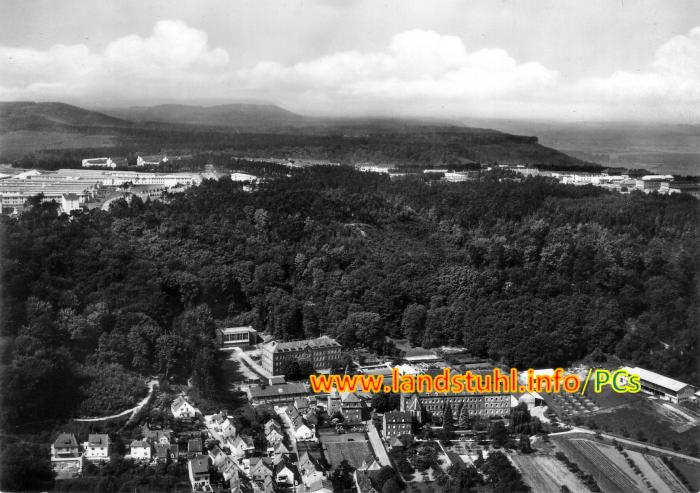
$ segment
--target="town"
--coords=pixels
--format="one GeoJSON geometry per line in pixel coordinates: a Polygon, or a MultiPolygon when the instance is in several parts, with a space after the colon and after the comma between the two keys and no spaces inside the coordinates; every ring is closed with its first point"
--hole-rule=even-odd
{"type": "MultiPolygon", "coordinates": [[[[453,371],[489,372],[495,363],[470,356],[463,348],[447,347],[430,350],[395,341],[401,352],[400,357],[381,357],[363,350],[349,351],[331,337],[281,342],[248,326],[217,328],[217,341],[221,355],[237,369],[229,387],[241,398],[236,409],[202,408],[187,386],[170,385],[165,379],[152,387],[145,403],[114,419],[129,419],[126,425],[108,432],[61,432],[51,443],[51,462],[58,480],[92,476],[117,456],[140,468],[161,468],[176,465],[186,471],[191,491],[313,492],[354,491],[365,493],[396,491],[429,492],[442,488],[478,486],[484,479],[509,485],[508,491],[554,491],[555,486],[563,491],[692,491],[686,475],[700,460],[681,451],[682,445],[664,443],[631,421],[617,421],[632,402],[683,430],[700,422],[700,391],[687,384],[638,367],[624,367],[629,373],[639,375],[643,392],[638,395],[587,392],[581,395],[528,392],[506,394],[417,392],[412,394],[373,394],[358,392],[313,393],[299,369],[322,373],[335,372],[381,376],[389,380],[395,367],[400,374],[438,374],[448,367],[453,371]]],[[[82,424],[106,425],[113,417],[75,419],[82,424]]],[[[567,371],[585,376],[589,367],[580,365],[567,371]]],[[[554,369],[537,369],[537,375],[552,375],[554,369]]],[[[524,384],[524,370],[519,377],[524,384]]]]}

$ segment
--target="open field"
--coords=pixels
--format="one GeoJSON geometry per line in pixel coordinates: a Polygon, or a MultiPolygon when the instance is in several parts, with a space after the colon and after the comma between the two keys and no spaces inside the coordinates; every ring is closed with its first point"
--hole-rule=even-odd
{"type": "Polygon", "coordinates": [[[692,463],[692,462],[678,458],[672,458],[671,460],[673,464],[683,476],[690,486],[692,491],[700,491],[700,465],[692,463]]]}
{"type": "Polygon", "coordinates": [[[645,490],[640,489],[635,480],[634,480],[612,461],[594,444],[587,440],[576,439],[572,440],[564,439],[556,439],[557,446],[561,448],[570,460],[575,463],[583,470],[594,478],[602,490],[607,493],[630,492],[640,492],[645,490]]]}
{"type": "Polygon", "coordinates": [[[509,458],[521,472],[524,480],[531,488],[533,492],[544,493],[560,493],[562,485],[566,485],[572,493],[587,493],[589,490],[574,474],[570,472],[562,462],[551,456],[532,454],[528,455],[520,454],[510,454],[509,458]]]}
{"type": "Polygon", "coordinates": [[[627,450],[628,455],[637,465],[646,479],[648,480],[657,491],[669,491],[673,493],[688,493],[688,491],[682,483],[664,463],[659,457],[640,453],[635,451],[627,450]]]}
{"type": "Polygon", "coordinates": [[[340,435],[332,434],[323,434],[320,436],[321,448],[325,458],[334,471],[343,461],[347,461],[350,466],[355,469],[361,466],[363,461],[369,457],[373,457],[369,442],[364,433],[356,433],[340,435]]]}

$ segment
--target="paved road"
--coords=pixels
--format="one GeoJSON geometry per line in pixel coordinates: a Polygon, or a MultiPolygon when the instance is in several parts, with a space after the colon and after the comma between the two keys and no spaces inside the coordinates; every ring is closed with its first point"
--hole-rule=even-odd
{"type": "MultiPolygon", "coordinates": [[[[700,464],[700,459],[684,454],[667,449],[651,445],[646,443],[628,439],[617,436],[604,433],[600,435],[610,440],[614,439],[618,442],[642,448],[646,448],[650,450],[692,461],[700,464]]],[[[575,427],[569,431],[563,432],[551,433],[549,437],[564,436],[571,436],[575,438],[579,435],[589,435],[577,438],[588,438],[592,435],[595,435],[596,432],[587,429],[575,427]]]]}
{"type": "Polygon", "coordinates": [[[129,414],[135,415],[149,400],[154,390],[157,385],[157,380],[152,380],[148,382],[149,391],[146,397],[140,401],[137,405],[120,413],[102,417],[86,418],[77,418],[73,421],[84,422],[97,422],[110,420],[125,416],[129,414]]]}

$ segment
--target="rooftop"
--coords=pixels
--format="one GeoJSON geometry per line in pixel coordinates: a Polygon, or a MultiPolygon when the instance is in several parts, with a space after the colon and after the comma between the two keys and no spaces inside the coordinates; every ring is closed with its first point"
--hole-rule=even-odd
{"type": "Polygon", "coordinates": [[[204,455],[197,455],[188,461],[193,474],[198,474],[207,473],[209,469],[209,460],[208,456],[204,455]]]}
{"type": "Polygon", "coordinates": [[[679,381],[639,367],[623,367],[622,369],[626,370],[631,374],[635,374],[639,375],[640,379],[670,390],[676,392],[690,385],[679,381]]]}
{"type": "Polygon", "coordinates": [[[238,327],[233,327],[223,328],[217,329],[223,334],[234,334],[241,333],[256,332],[256,330],[251,326],[242,326],[238,327]]]}
{"type": "Polygon", "coordinates": [[[264,345],[274,352],[283,351],[296,351],[303,350],[307,348],[315,349],[329,347],[342,347],[336,340],[324,335],[315,339],[311,339],[296,341],[283,342],[273,341],[264,345]]]}
{"type": "Polygon", "coordinates": [[[252,387],[248,390],[252,399],[277,396],[286,394],[289,395],[291,400],[294,396],[294,395],[307,393],[306,387],[302,383],[291,382],[279,385],[274,385],[263,387],[252,387]]]}

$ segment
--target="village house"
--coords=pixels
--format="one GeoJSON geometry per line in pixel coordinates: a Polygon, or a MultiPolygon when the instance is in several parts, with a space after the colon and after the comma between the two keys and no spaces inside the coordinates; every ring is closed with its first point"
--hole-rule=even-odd
{"type": "Polygon", "coordinates": [[[273,454],[276,460],[287,456],[291,453],[289,449],[286,447],[282,441],[280,441],[275,448],[273,454]]]}
{"type": "Polygon", "coordinates": [[[241,435],[239,435],[232,441],[227,442],[232,454],[239,458],[246,457],[250,455],[255,449],[253,441],[250,437],[241,435]]]}
{"type": "Polygon", "coordinates": [[[231,419],[227,417],[221,425],[220,427],[223,437],[227,439],[232,439],[236,437],[237,432],[236,428],[231,419]]]}
{"type": "Polygon", "coordinates": [[[179,452],[179,446],[176,444],[167,444],[157,443],[154,448],[155,448],[155,452],[154,456],[157,460],[157,461],[162,463],[166,462],[170,459],[177,459],[179,452]]]}
{"type": "Polygon", "coordinates": [[[301,413],[299,414],[306,415],[310,410],[310,406],[308,398],[303,397],[299,397],[294,400],[294,407],[301,413]]]}
{"type": "Polygon", "coordinates": [[[137,460],[146,460],[150,461],[152,457],[152,449],[151,444],[146,441],[133,440],[130,445],[130,454],[132,459],[137,460]]]}
{"type": "Polygon", "coordinates": [[[60,433],[51,446],[51,459],[75,458],[80,456],[78,443],[74,434],[64,433],[60,433]]]}
{"type": "Polygon", "coordinates": [[[107,434],[90,434],[87,442],[84,443],[84,456],[86,460],[93,461],[109,461],[109,438],[107,434]]]}
{"type": "Polygon", "coordinates": [[[328,415],[331,416],[341,411],[341,397],[337,389],[334,387],[328,395],[327,400],[327,405],[326,410],[328,415]]]}
{"type": "Polygon", "coordinates": [[[202,441],[199,437],[194,439],[189,439],[187,448],[188,458],[192,458],[196,455],[201,455],[203,450],[202,447],[202,441]]]}
{"type": "Polygon", "coordinates": [[[198,455],[188,461],[188,472],[192,488],[194,491],[207,489],[206,487],[210,486],[209,463],[209,458],[205,455],[198,455]]]}
{"type": "Polygon", "coordinates": [[[297,475],[296,469],[291,461],[283,459],[275,465],[274,472],[274,481],[279,486],[293,486],[297,481],[297,475]]]}
{"type": "Polygon", "coordinates": [[[171,411],[174,417],[178,419],[192,418],[195,417],[196,409],[182,396],[178,396],[171,405],[171,411]]]}
{"type": "Polygon", "coordinates": [[[357,493],[379,493],[372,485],[369,472],[365,470],[359,470],[359,469],[354,472],[354,479],[357,493]]]}
{"type": "Polygon", "coordinates": [[[318,479],[307,485],[306,493],[333,493],[334,491],[331,480],[326,479],[318,479]]]}
{"type": "Polygon", "coordinates": [[[313,440],[315,437],[315,433],[313,429],[306,425],[303,418],[295,406],[288,406],[286,409],[286,413],[290,420],[292,426],[291,427],[296,440],[301,441],[313,440]]]}
{"type": "Polygon", "coordinates": [[[255,481],[263,481],[267,477],[272,477],[274,465],[272,459],[265,457],[254,457],[250,459],[250,477],[255,481]]]}
{"type": "Polygon", "coordinates": [[[364,402],[354,393],[345,393],[341,398],[340,411],[346,423],[359,423],[363,421],[363,416],[364,402]]]}
{"type": "Polygon", "coordinates": [[[317,481],[327,479],[326,473],[324,469],[317,460],[305,451],[300,456],[297,465],[303,483],[308,486],[317,481]]]}
{"type": "Polygon", "coordinates": [[[411,434],[412,430],[412,416],[410,413],[398,411],[391,411],[385,413],[382,420],[383,424],[382,432],[386,440],[407,434],[411,434]]]}
{"type": "Polygon", "coordinates": [[[272,420],[269,420],[265,425],[265,434],[266,440],[269,445],[273,447],[282,441],[283,437],[282,430],[279,424],[272,420]]]}

